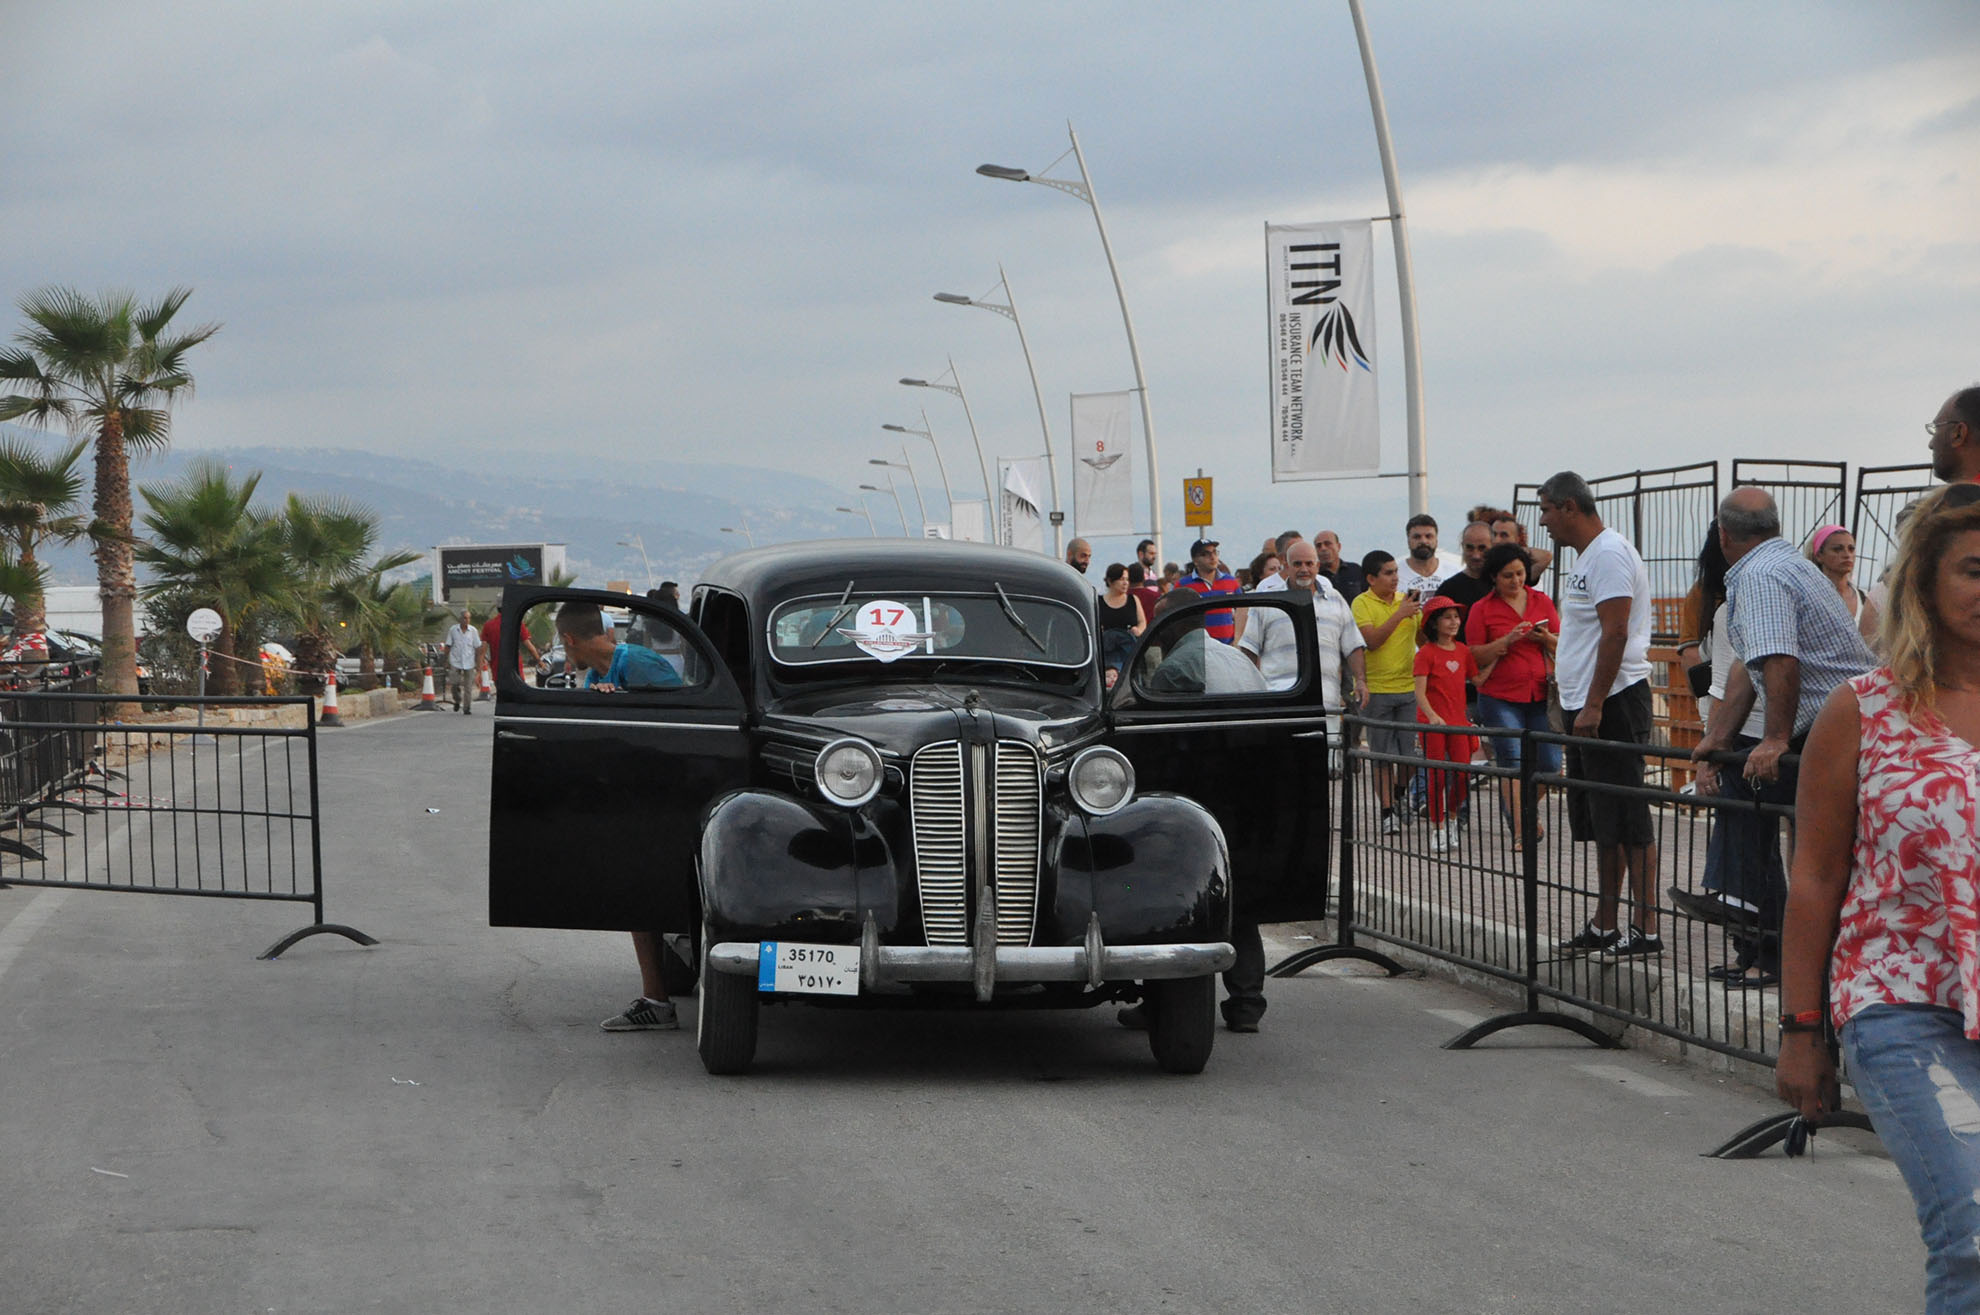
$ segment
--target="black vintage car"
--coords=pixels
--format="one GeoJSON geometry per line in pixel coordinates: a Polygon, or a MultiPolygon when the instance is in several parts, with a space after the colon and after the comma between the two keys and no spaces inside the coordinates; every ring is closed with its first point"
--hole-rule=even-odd
{"type": "MultiPolygon", "coordinates": [[[[1290,689],[1266,693],[1248,661],[1204,633],[1205,615],[1225,608],[1301,610],[1283,594],[1194,603],[1153,621],[1117,686],[1106,687],[1091,586],[1068,567],[1032,553],[981,545],[886,540],[810,542],[742,552],[709,568],[686,615],[619,594],[511,586],[503,597],[492,794],[489,915],[494,925],[660,931],[699,964],[698,1049],[709,1072],[739,1073],[753,1062],[761,1004],[780,1003],[1034,1007],[1145,1000],[1155,1058],[1168,1071],[1200,1072],[1213,1048],[1217,973],[1233,963],[1232,913],[1269,922],[1324,915],[1328,848],[1324,724],[1311,625],[1296,625],[1298,676],[1290,689]],[[529,686],[515,674],[518,627],[572,602],[631,609],[635,619],[614,651],[609,690],[529,686]]],[[[696,978],[684,958],[671,984],[692,991],[696,978]]]]}

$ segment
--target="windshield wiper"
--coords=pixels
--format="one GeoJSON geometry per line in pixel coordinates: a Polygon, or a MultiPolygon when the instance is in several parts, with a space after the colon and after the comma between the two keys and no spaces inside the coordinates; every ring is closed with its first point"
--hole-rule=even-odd
{"type": "Polygon", "coordinates": [[[1003,611],[1013,624],[1032,644],[1043,655],[1050,655],[1047,649],[1021,617],[1009,599],[1001,583],[993,581],[1003,611]]]}
{"type": "Polygon", "coordinates": [[[832,633],[840,621],[855,608],[847,606],[847,601],[854,589],[856,582],[850,579],[837,604],[838,609],[806,649],[815,650],[825,637],[832,633]]]}

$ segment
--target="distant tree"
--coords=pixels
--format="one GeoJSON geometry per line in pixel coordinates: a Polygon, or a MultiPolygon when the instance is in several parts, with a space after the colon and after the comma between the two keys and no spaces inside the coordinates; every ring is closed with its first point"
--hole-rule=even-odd
{"type": "Polygon", "coordinates": [[[293,599],[296,628],[296,670],[307,685],[317,685],[346,643],[340,636],[349,633],[355,620],[361,633],[365,609],[375,605],[376,586],[385,574],[420,558],[417,552],[402,552],[367,561],[377,537],[378,515],[360,504],[343,498],[310,498],[291,493],[280,518],[283,542],[296,583],[293,599]]]}
{"type": "Polygon", "coordinates": [[[449,613],[428,601],[426,588],[416,582],[387,584],[381,572],[368,576],[363,583],[364,605],[351,613],[347,625],[360,654],[360,671],[367,685],[381,668],[388,671],[394,659],[417,659],[420,646],[439,635],[449,613]]]}
{"type": "Polygon", "coordinates": [[[261,476],[258,471],[236,481],[224,467],[201,460],[174,484],[140,489],[148,510],[141,520],[150,538],[138,544],[137,559],[146,565],[154,581],[145,588],[146,597],[183,589],[185,596],[213,609],[222,617],[222,630],[211,646],[219,658],[210,673],[210,688],[217,693],[231,693],[241,687],[238,677],[244,655],[237,651],[236,638],[257,613],[296,614],[298,585],[285,543],[281,519],[254,510],[251,503],[261,476]]]}
{"type": "Polygon", "coordinates": [[[27,591],[14,598],[15,630],[21,636],[40,634],[46,627],[44,572],[37,558],[38,547],[49,540],[72,542],[88,531],[88,518],[77,514],[85,483],[79,464],[89,445],[84,439],[52,452],[22,440],[0,440],[0,541],[4,541],[6,556],[26,573],[16,579],[27,591]]]}
{"type": "Polygon", "coordinates": [[[112,291],[93,297],[63,286],[30,292],[18,303],[29,325],[14,337],[19,348],[0,350],[0,382],[22,386],[21,392],[0,395],[0,420],[19,419],[44,428],[60,419],[75,433],[88,435],[95,445],[95,550],[103,610],[102,689],[131,696],[136,693],[134,603],[137,596],[128,451],[161,449],[170,441],[170,401],[193,392],[194,378],[185,366],[189,352],[219,331],[215,323],[172,334],[172,322],[191,294],[190,288],[174,288],[156,301],[141,305],[131,292],[112,291]]]}

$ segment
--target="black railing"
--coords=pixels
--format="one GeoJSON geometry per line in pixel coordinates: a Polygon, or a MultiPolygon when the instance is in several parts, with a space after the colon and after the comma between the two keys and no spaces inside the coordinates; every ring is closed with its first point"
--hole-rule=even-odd
{"type": "MultiPolygon", "coordinates": [[[[1339,786],[1336,942],[1296,953],[1271,971],[1285,977],[1328,959],[1352,955],[1400,972],[1400,966],[1367,946],[1372,941],[1445,961],[1518,986],[1524,1007],[1481,1022],[1445,1044],[1461,1050],[1507,1028],[1537,1025],[1569,1030],[1605,1048],[1619,1043],[1596,1019],[1637,1028],[1770,1067],[1778,1050],[1778,984],[1715,979],[1712,969],[1730,972],[1748,952],[1761,972],[1778,961],[1779,927],[1731,926],[1693,916],[1673,904],[1667,892],[1704,890],[1711,829],[1732,812],[1792,819],[1792,807],[1671,789],[1671,767],[1690,751],[1666,745],[1623,745],[1538,731],[1423,727],[1477,737],[1488,747],[1511,738],[1521,746],[1518,768],[1350,748],[1339,786]],[[1605,898],[1595,847],[1573,841],[1568,810],[1577,796],[1622,796],[1647,806],[1655,839],[1637,880],[1626,870],[1615,881],[1613,918],[1595,917],[1605,898]],[[1460,785],[1469,808],[1447,822],[1440,839],[1435,820],[1402,806],[1387,810],[1370,783],[1384,766],[1400,781],[1420,772],[1460,785]],[[1644,786],[1589,782],[1541,768],[1542,747],[1574,745],[1645,758],[1644,786]],[[1610,956],[1569,948],[1581,929],[1599,920],[1614,928],[1658,929],[1660,953],[1610,956]]],[[[1747,1128],[1720,1151],[1748,1156],[1792,1134],[1795,1116],[1786,1114],[1747,1128]]],[[[1386,724],[1348,717],[1349,738],[1386,724]]],[[[1845,1114],[1830,1122],[1867,1128],[1860,1116],[1845,1114]]]]}
{"type": "Polygon", "coordinates": [[[51,689],[0,694],[0,884],[310,904],[313,922],[280,940],[260,957],[272,959],[305,937],[332,932],[369,946],[376,941],[349,926],[325,923],[314,702],[307,698],[144,698],[145,716],[133,722],[103,720],[138,705],[126,697],[51,689]]]}

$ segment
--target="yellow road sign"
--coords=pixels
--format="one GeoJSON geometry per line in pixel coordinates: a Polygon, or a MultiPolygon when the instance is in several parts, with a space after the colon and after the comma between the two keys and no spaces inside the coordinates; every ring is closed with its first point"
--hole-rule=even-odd
{"type": "Polygon", "coordinates": [[[1212,477],[1190,477],[1183,480],[1184,491],[1185,525],[1193,527],[1213,525],[1212,477]]]}

